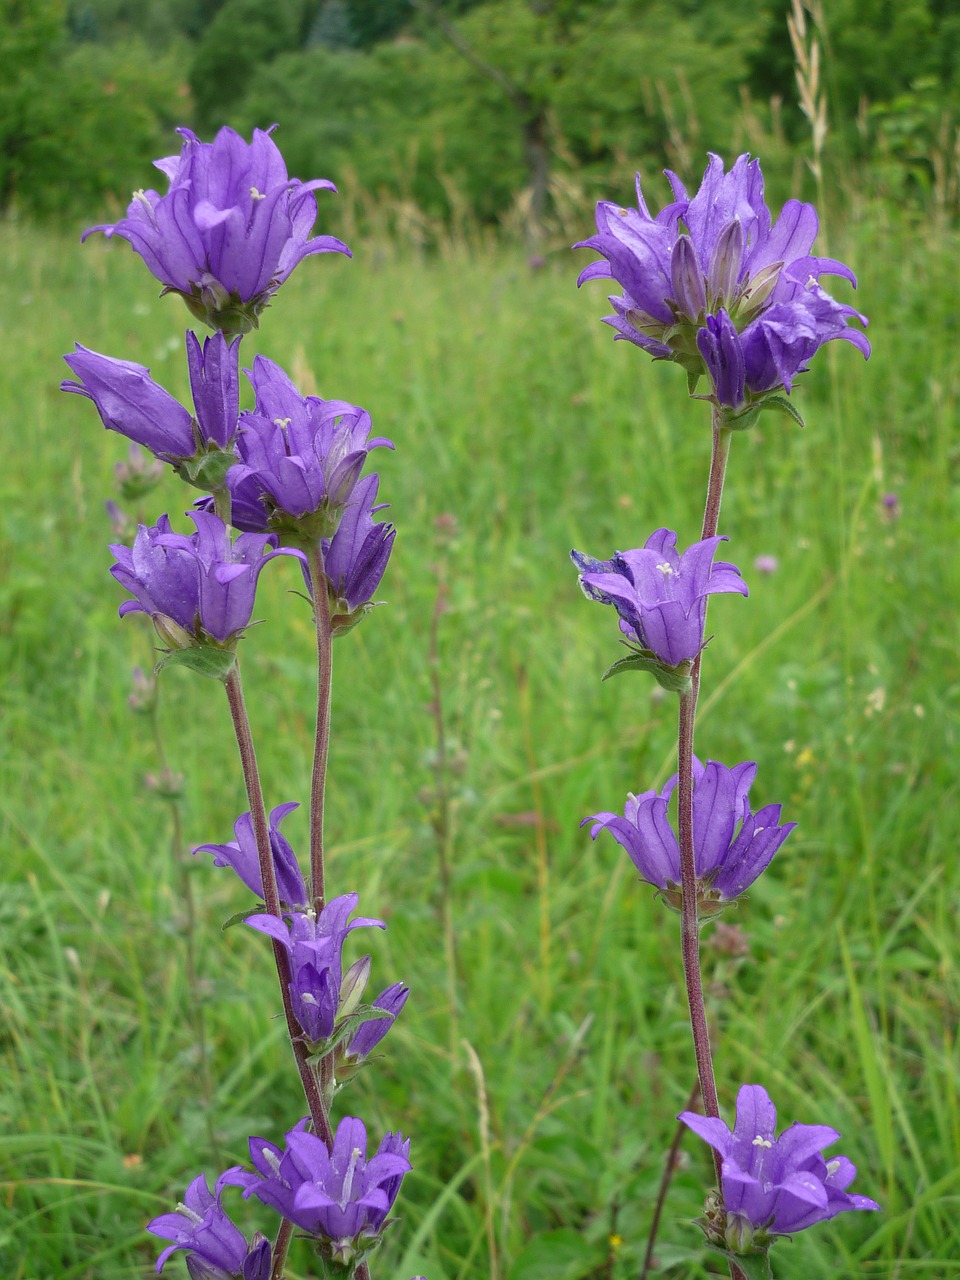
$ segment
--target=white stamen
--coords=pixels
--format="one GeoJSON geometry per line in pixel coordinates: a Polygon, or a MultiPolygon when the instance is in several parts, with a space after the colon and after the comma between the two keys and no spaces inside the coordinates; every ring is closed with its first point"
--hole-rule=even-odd
{"type": "Polygon", "coordinates": [[[629,216],[629,211],[622,208],[617,211],[620,217],[625,218],[629,216]]]}
{"type": "MultiPolygon", "coordinates": [[[[279,1178],[280,1160],[276,1153],[267,1147],[261,1149],[261,1155],[271,1169],[275,1176],[279,1178]]],[[[281,1179],[286,1186],[285,1180],[281,1179]]]]}
{"type": "Polygon", "coordinates": [[[355,1147],[352,1151],[349,1163],[344,1178],[340,1203],[343,1208],[351,1198],[352,1188],[352,1183],[358,1162],[360,1161],[362,1153],[360,1148],[355,1147]]]}
{"type": "Polygon", "coordinates": [[[285,418],[278,418],[274,419],[274,424],[282,429],[287,427],[292,420],[289,416],[285,418]]]}
{"type": "Polygon", "coordinates": [[[831,1160],[826,1163],[827,1174],[829,1178],[834,1175],[838,1170],[840,1166],[840,1160],[835,1158],[836,1159],[831,1160]]]}
{"type": "Polygon", "coordinates": [[[671,565],[667,563],[661,563],[655,567],[665,576],[670,576],[674,574],[674,571],[671,565]]]}
{"type": "Polygon", "coordinates": [[[255,186],[251,186],[249,193],[251,198],[255,201],[265,198],[265,194],[260,192],[255,186]]]}
{"type": "Polygon", "coordinates": [[[191,1209],[181,1202],[177,1206],[177,1212],[185,1216],[198,1225],[203,1223],[203,1217],[191,1209]]]}
{"type": "Polygon", "coordinates": [[[765,1139],[761,1135],[757,1135],[753,1140],[752,1144],[753,1146],[767,1149],[772,1148],[772,1141],[765,1139]]]}

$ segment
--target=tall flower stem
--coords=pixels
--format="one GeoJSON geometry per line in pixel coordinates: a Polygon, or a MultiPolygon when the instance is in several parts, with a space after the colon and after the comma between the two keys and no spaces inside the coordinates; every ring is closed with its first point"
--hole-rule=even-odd
{"type": "MultiPolygon", "coordinates": [[[[267,912],[279,918],[281,911],[264,802],[253,741],[246,709],[238,664],[224,680],[238,747],[254,832],[267,912]]],[[[279,942],[273,940],[273,946],[278,978],[288,1032],[315,1131],[330,1148],[333,1143],[333,1135],[318,1079],[309,1061],[301,1030],[294,1013],[289,990],[291,979],[287,954],[279,942]]]]}
{"type": "Polygon", "coordinates": [[[316,730],[311,789],[310,824],[310,857],[311,879],[314,908],[318,913],[325,905],[324,867],[324,804],[330,728],[330,708],[332,684],[332,632],[322,549],[318,543],[308,550],[308,559],[316,629],[318,674],[316,730]]]}
{"type": "MultiPolygon", "coordinates": [[[[681,879],[681,939],[684,975],[698,1074],[699,1088],[706,1116],[719,1117],[719,1107],[703,991],[699,951],[699,929],[693,832],[693,758],[696,714],[702,654],[698,654],[693,663],[690,690],[680,696],[678,736],[678,824],[681,879]]],[[[718,528],[724,481],[732,433],[722,422],[720,411],[715,408],[713,414],[713,444],[701,539],[715,536],[718,528]]],[[[722,1185],[722,1160],[715,1150],[713,1156],[718,1188],[722,1185]]],[[[731,1259],[729,1272],[733,1280],[745,1280],[740,1269],[731,1259]]]]}

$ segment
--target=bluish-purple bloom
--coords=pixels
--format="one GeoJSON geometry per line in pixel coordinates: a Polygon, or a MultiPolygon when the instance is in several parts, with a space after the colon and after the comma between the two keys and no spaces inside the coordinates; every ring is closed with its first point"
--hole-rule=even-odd
{"type": "Polygon", "coordinates": [[[120,605],[120,616],[139,610],[150,615],[163,638],[178,649],[211,640],[220,645],[231,643],[251,620],[258,576],[265,564],[280,554],[300,554],[285,549],[275,550],[277,539],[270,535],[242,534],[233,543],[226,525],[212,512],[191,513],[197,531],[190,536],[173,533],[166,515],[154,527],[140,526],[132,548],[116,543],[110,548],[118,558],[111,570],[112,575],[135,598],[120,605]]]}
{"type": "Polygon", "coordinates": [[[251,915],[245,922],[250,927],[269,936],[282,945],[288,954],[291,977],[289,989],[295,1014],[308,1042],[323,1042],[331,1036],[340,1013],[342,973],[342,947],[348,933],[357,927],[370,926],[385,928],[383,921],[372,918],[348,919],[360,899],[355,892],[330,900],[317,917],[312,911],[289,913],[282,919],[266,914],[251,915]]]}
{"type": "Polygon", "coordinates": [[[373,474],[358,481],[333,537],[322,541],[323,565],[327,581],[331,624],[335,634],[351,629],[364,615],[386,569],[396,535],[395,526],[391,523],[374,521],[373,514],[383,509],[387,504],[375,505],[380,476],[373,474]]]}
{"type": "Polygon", "coordinates": [[[726,562],[712,562],[717,546],[726,539],[720,535],[694,543],[681,555],[676,552],[677,534],[672,530],[658,529],[640,549],[616,553],[610,561],[600,561],[574,550],[570,555],[580,572],[580,584],[587,597],[615,607],[620,617],[620,629],[628,641],[652,653],[661,662],[672,667],[694,658],[703,646],[707,595],[734,592],[745,595],[749,592],[736,566],[726,562]]]}
{"type": "Polygon", "coordinates": [[[233,520],[239,528],[256,531],[272,530],[302,546],[332,536],[351,498],[370,449],[393,445],[384,437],[370,438],[371,416],[363,409],[341,400],[325,401],[316,396],[302,396],[281,367],[263,356],[256,357],[252,371],[247,371],[256,395],[254,410],[241,415],[237,447],[239,462],[226,477],[233,501],[233,520]]]}
{"type": "Polygon", "coordinates": [[[321,1243],[324,1257],[349,1265],[377,1243],[406,1172],[410,1171],[409,1142],[398,1133],[387,1133],[374,1156],[367,1160],[367,1135],[361,1120],[345,1116],[338,1125],[332,1151],[315,1134],[304,1132],[303,1121],[287,1134],[285,1151],[261,1138],[250,1138],[250,1155],[257,1174],[238,1167],[224,1175],[224,1179],[244,1188],[244,1196],[254,1195],[321,1243]]]}
{"type": "Polygon", "coordinates": [[[147,1225],[147,1231],[175,1243],[162,1250],[155,1268],[160,1273],[171,1255],[181,1249],[187,1251],[186,1266],[192,1280],[269,1280],[271,1264],[271,1247],[269,1241],[258,1233],[249,1244],[221,1207],[220,1199],[225,1177],[218,1179],[214,1193],[210,1192],[204,1175],[195,1179],[186,1192],[184,1201],[175,1213],[160,1215],[147,1225]]]}
{"type": "Polygon", "coordinates": [[[221,129],[212,143],[203,143],[187,128],[178,129],[183,141],[180,154],[154,162],[169,180],[169,190],[164,196],[153,190],[137,191],[122,220],[89,228],[83,238],[95,231],[126,238],[167,292],[179,292],[196,318],[224,332],[241,333],[257,326],[258,317],[274,293],[306,255],[329,252],[350,253],[346,245],[331,236],[310,236],[317,214],[315,190],[336,190],[328,179],[305,182],[288,178],[283,158],[268,132],[255,130],[250,144],[227,127],[221,129]]]}
{"type": "Polygon", "coordinates": [[[795,1123],[776,1137],[776,1110],[762,1085],[742,1085],[737,1097],[735,1128],[731,1130],[722,1120],[684,1111],[678,1118],[719,1153],[722,1159],[721,1206],[715,1222],[708,1217],[708,1233],[715,1242],[742,1253],[765,1248],[772,1236],[791,1234],[849,1210],[879,1210],[879,1206],[871,1198],[846,1192],[857,1171],[848,1159],[839,1155],[825,1161],[821,1152],[841,1137],[838,1132],[829,1126],[795,1123]]]}
{"type": "Polygon", "coordinates": [[[409,989],[400,981],[386,988],[372,1003],[374,1008],[383,1010],[389,1014],[389,1018],[380,1018],[364,1022],[350,1040],[346,1052],[346,1058],[357,1060],[368,1056],[387,1034],[404,1005],[409,995],[409,989]]]}
{"type": "Polygon", "coordinates": [[[196,413],[195,417],[151,377],[149,369],[136,363],[106,356],[76,344],[76,351],[63,357],[80,381],[64,380],[60,390],[81,394],[94,402],[104,426],[147,448],[158,457],[175,464],[213,449],[226,449],[235,434],[239,416],[239,337],[229,344],[220,332],[204,340],[202,348],[195,334],[187,330],[186,345],[189,374],[196,413]]]}
{"type": "MultiPolygon", "coordinates": [[[[214,866],[230,866],[249,889],[262,900],[264,892],[251,813],[248,811],[238,817],[234,826],[236,840],[223,844],[203,844],[193,848],[193,853],[208,852],[214,854],[214,866]]],[[[289,813],[299,807],[296,802],[278,805],[271,811],[269,817],[269,836],[280,902],[291,907],[303,907],[308,901],[308,893],[293,849],[280,830],[280,824],[289,813]]]]}
{"type": "Polygon", "coordinates": [[[596,213],[597,234],[574,246],[591,248],[603,256],[582,271],[578,281],[612,277],[623,289],[623,296],[609,298],[617,314],[605,320],[618,334],[659,358],[679,361],[693,381],[705,372],[710,376],[716,401],[734,415],[744,413],[766,394],[791,390],[794,378],[805,371],[820,345],[834,338],[846,339],[868,357],[871,347],[862,332],[848,324],[853,319],[868,323],[854,308],[834,301],[819,285],[821,275],[839,275],[856,285],[852,271],[840,261],[810,255],[819,226],[814,206],[790,199],[774,224],[765,202],[759,162],[742,154],[727,174],[720,157],[712,154],[699,189],[691,198],[675,174],[667,172],[675,200],[652,218],[637,180],[637,210],[600,201],[596,213]]]}
{"type": "MultiPolygon", "coordinates": [[[[741,895],[764,870],[797,823],[780,824],[781,805],[773,804],[751,814],[748,795],[758,767],[751,761],[729,768],[713,760],[704,765],[693,757],[693,832],[695,867],[700,905],[709,913],[712,904],[725,903],[741,895]]],[[[592,821],[591,835],[594,840],[605,829],[623,846],[644,880],[659,889],[670,905],[679,906],[680,856],[677,838],[668,818],[668,805],[679,778],[674,774],[659,793],[652,790],[628,796],[623,815],[603,811],[584,819],[581,825],[592,821]]]]}

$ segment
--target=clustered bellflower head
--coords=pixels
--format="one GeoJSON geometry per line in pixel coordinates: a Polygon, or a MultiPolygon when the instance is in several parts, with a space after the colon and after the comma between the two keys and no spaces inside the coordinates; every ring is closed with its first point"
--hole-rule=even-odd
{"type": "MultiPolygon", "coordinates": [[[[247,887],[263,901],[264,891],[251,813],[247,811],[237,819],[234,828],[236,839],[225,844],[204,844],[194,847],[193,854],[208,852],[214,854],[214,866],[230,866],[247,887]]],[[[296,856],[291,846],[280,830],[280,825],[287,815],[299,807],[295,801],[274,807],[269,816],[269,836],[280,903],[293,907],[301,907],[307,905],[309,897],[296,856]]]]}
{"type": "MultiPolygon", "coordinates": [[[[373,514],[383,509],[387,504],[375,505],[380,476],[372,474],[358,482],[349,503],[344,510],[335,535],[322,540],[323,566],[326,579],[331,626],[335,636],[353,628],[373,606],[369,603],[385,572],[396,535],[395,526],[391,523],[374,521],[373,514]]],[[[306,585],[311,589],[309,571],[305,568],[306,585]]]]}
{"type": "Polygon", "coordinates": [[[838,1156],[825,1160],[821,1152],[840,1138],[839,1132],[828,1126],[795,1123],[776,1137],[776,1110],[762,1085],[743,1085],[737,1096],[735,1127],[731,1130],[723,1120],[685,1111],[678,1118],[719,1153],[722,1161],[720,1197],[709,1202],[702,1224],[710,1241],[733,1254],[764,1253],[775,1237],[791,1234],[850,1210],[879,1210],[879,1206],[871,1198],[846,1192],[857,1170],[846,1157],[838,1156]]]}
{"type": "Polygon", "coordinates": [[[835,301],[818,283],[822,275],[838,275],[856,284],[854,273],[840,261],[810,255],[819,227],[814,206],[790,199],[774,223],[765,201],[760,163],[742,154],[727,174],[720,156],[711,154],[700,188],[691,198],[675,174],[666,171],[675,199],[652,218],[637,180],[637,210],[600,201],[596,213],[597,234],[575,245],[592,249],[603,256],[582,271],[577,282],[610,277],[623,288],[623,296],[609,298],[617,314],[605,319],[618,333],[659,359],[675,360],[686,370],[691,393],[702,375],[711,377],[713,401],[723,410],[726,425],[751,426],[762,407],[774,407],[798,416],[778,393],[791,391],[795,377],[806,370],[819,347],[833,338],[845,339],[868,357],[871,349],[864,333],[848,324],[853,319],[868,323],[853,307],[835,301]]]}
{"type": "Polygon", "coordinates": [[[150,377],[149,369],[136,363],[106,356],[76,344],[76,351],[63,357],[80,381],[64,380],[60,390],[80,394],[92,400],[105,426],[151,451],[156,457],[172,464],[183,477],[203,488],[221,487],[227,470],[237,462],[232,447],[239,419],[239,336],[229,343],[220,331],[204,340],[202,347],[193,331],[186,331],[186,350],[195,416],[150,377]]]}
{"type": "Polygon", "coordinates": [[[736,565],[712,561],[717,548],[726,539],[719,535],[692,544],[682,555],[676,551],[677,533],[665,528],[655,531],[641,548],[615,554],[609,561],[600,561],[575,550],[570,555],[580,573],[579,582],[586,597],[616,607],[624,640],[637,650],[643,663],[651,666],[658,678],[665,674],[656,667],[677,668],[693,660],[703,647],[707,596],[716,593],[749,593],[736,565]]]}
{"type": "Polygon", "coordinates": [[[269,1280],[271,1265],[271,1245],[265,1237],[257,1233],[249,1244],[241,1231],[233,1223],[222,1208],[220,1200],[226,1174],[218,1180],[214,1193],[210,1192],[205,1176],[201,1175],[187,1189],[184,1202],[178,1206],[177,1212],[158,1216],[147,1225],[147,1230],[163,1239],[175,1241],[158,1257],[156,1269],[159,1274],[171,1255],[181,1249],[187,1251],[186,1264],[191,1280],[269,1280]]]}
{"type": "Polygon", "coordinates": [[[252,617],[258,576],[267,562],[283,554],[299,556],[299,552],[276,548],[276,538],[270,535],[241,534],[234,543],[224,522],[212,512],[193,512],[190,517],[197,527],[192,536],[173,533],[167,516],[162,516],[156,526],[140,526],[132,548],[117,543],[110,546],[118,561],[111,568],[112,575],[134,598],[120,605],[120,616],[139,611],[149,614],[162,640],[175,652],[208,646],[231,650],[252,617]]]}
{"type": "Polygon", "coordinates": [[[253,371],[246,371],[256,394],[255,408],[241,415],[237,444],[238,464],[228,473],[227,484],[232,496],[232,519],[239,529],[276,532],[283,542],[306,547],[333,536],[352,496],[369,451],[380,446],[393,447],[392,442],[382,437],[370,438],[371,420],[367,411],[344,401],[302,396],[281,367],[263,356],[256,356],[253,371]]]}
{"type": "MultiPolygon", "coordinates": [[[[751,814],[748,795],[758,769],[755,762],[745,762],[731,768],[710,760],[705,767],[695,756],[693,762],[693,837],[698,906],[703,916],[715,915],[727,903],[741,895],[766,868],[797,823],[780,824],[781,806],[774,803],[751,814]]],[[[667,815],[670,798],[677,785],[678,775],[672,776],[659,793],[652,790],[628,796],[624,813],[601,812],[585,818],[580,826],[592,821],[591,835],[594,840],[605,829],[623,846],[644,880],[659,889],[666,903],[679,910],[681,899],[680,847],[667,815]]]]}
{"type": "Polygon", "coordinates": [[[405,1173],[410,1170],[409,1143],[400,1133],[386,1133],[375,1155],[367,1159],[367,1135],[361,1120],[346,1116],[338,1124],[331,1152],[318,1136],[304,1131],[303,1120],[287,1134],[285,1151],[261,1138],[250,1138],[250,1155],[256,1174],[237,1167],[223,1175],[223,1181],[244,1188],[244,1196],[255,1195],[318,1242],[323,1259],[351,1268],[378,1244],[405,1173]]]}
{"type": "Polygon", "coordinates": [[[312,910],[288,913],[283,919],[267,914],[250,915],[245,922],[248,926],[271,937],[283,947],[288,954],[291,977],[289,989],[294,1012],[313,1053],[324,1053],[333,1048],[342,1034],[357,1028],[360,1020],[355,1017],[370,965],[369,957],[364,957],[343,973],[341,949],[347,936],[354,928],[369,926],[385,929],[384,921],[362,917],[349,919],[360,898],[354,892],[331,899],[317,916],[312,910]]]}
{"type": "Polygon", "coordinates": [[[155,166],[169,179],[169,190],[164,196],[153,190],[137,191],[123,220],[90,228],[83,238],[97,231],[126,238],[164,288],[163,292],[179,293],[197,320],[228,333],[244,333],[258,326],[258,318],[275,292],[304,257],[318,253],[351,253],[345,244],[331,236],[310,236],[318,213],[314,191],[336,189],[326,178],[303,182],[288,177],[284,161],[268,131],[254,130],[252,143],[225,126],[211,143],[203,143],[187,128],[178,129],[183,140],[180,154],[155,161],[155,166]]]}

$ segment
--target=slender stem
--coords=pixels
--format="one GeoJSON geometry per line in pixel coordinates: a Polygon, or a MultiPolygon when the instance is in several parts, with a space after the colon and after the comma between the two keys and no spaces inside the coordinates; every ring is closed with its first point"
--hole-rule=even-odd
{"type": "MultiPolygon", "coordinates": [[[[237,664],[224,681],[238,746],[255,837],[267,911],[280,919],[281,912],[264,803],[253,742],[245,706],[239,669],[237,664]]],[[[291,978],[287,953],[279,941],[273,940],[274,955],[288,1033],[315,1131],[324,1140],[328,1147],[332,1147],[333,1135],[317,1075],[309,1062],[302,1031],[295,1017],[289,989],[291,978]]]]}
{"type": "Polygon", "coordinates": [[[287,1219],[282,1219],[272,1250],[272,1258],[270,1280],[283,1280],[287,1254],[294,1227],[294,1224],[287,1219]]]}
{"type": "Polygon", "coordinates": [[[215,514],[219,516],[227,526],[231,524],[232,510],[232,496],[230,491],[225,484],[213,492],[214,508],[215,514]]]}
{"type": "MultiPolygon", "coordinates": [[[[648,1240],[639,1280],[645,1280],[653,1265],[654,1249],[662,1213],[670,1183],[675,1170],[682,1140],[686,1131],[686,1126],[679,1121],[665,1163],[651,1222],[648,1240]]],[[[684,1110],[691,1111],[697,1104],[700,1093],[699,1081],[695,1081],[684,1110]]]]}
{"type": "Polygon", "coordinates": [[[316,628],[318,673],[316,730],[311,790],[310,827],[310,858],[312,891],[315,910],[319,913],[323,908],[325,902],[323,833],[325,786],[330,734],[330,706],[332,682],[332,635],[326,577],[324,571],[322,550],[319,543],[309,549],[308,558],[316,628]]]}

